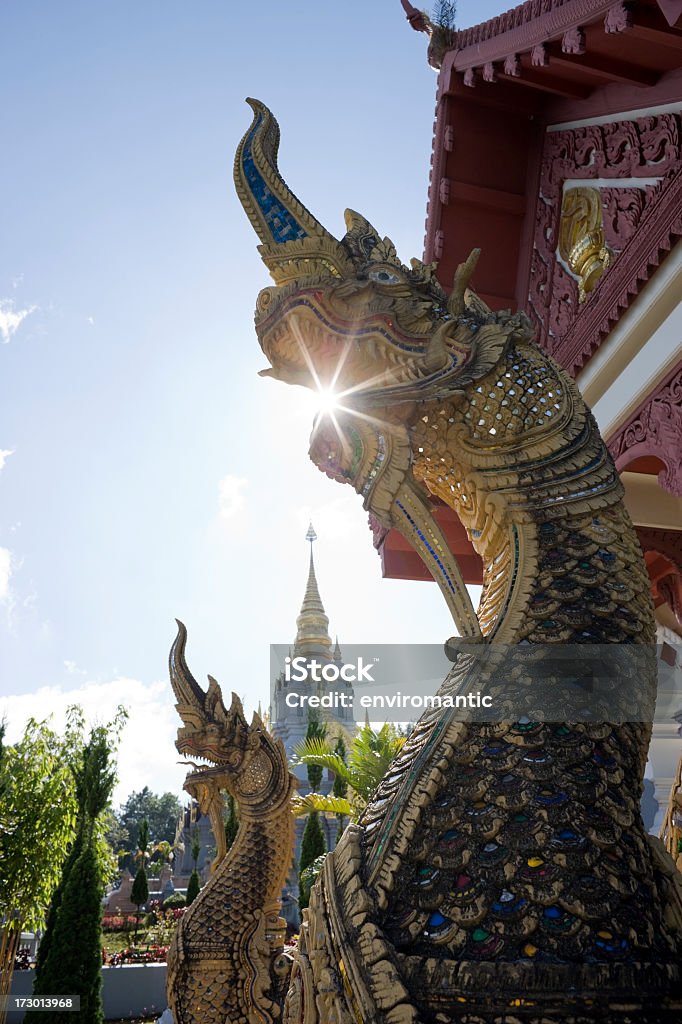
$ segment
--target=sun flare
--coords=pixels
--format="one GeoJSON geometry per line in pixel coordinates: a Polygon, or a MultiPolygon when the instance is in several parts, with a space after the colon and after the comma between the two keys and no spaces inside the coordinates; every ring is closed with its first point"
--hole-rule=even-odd
{"type": "Polygon", "coordinates": [[[328,389],[320,388],[314,395],[315,404],[318,415],[330,415],[339,409],[339,396],[335,393],[333,389],[328,389]]]}

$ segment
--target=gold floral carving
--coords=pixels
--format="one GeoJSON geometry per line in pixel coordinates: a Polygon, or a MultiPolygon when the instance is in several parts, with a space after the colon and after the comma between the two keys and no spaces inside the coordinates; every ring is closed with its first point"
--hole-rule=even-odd
{"type": "Polygon", "coordinates": [[[587,296],[595,287],[610,263],[611,256],[605,242],[601,197],[598,189],[586,187],[569,188],[564,192],[562,204],[559,237],[559,253],[579,282],[579,302],[584,302],[587,296]]]}

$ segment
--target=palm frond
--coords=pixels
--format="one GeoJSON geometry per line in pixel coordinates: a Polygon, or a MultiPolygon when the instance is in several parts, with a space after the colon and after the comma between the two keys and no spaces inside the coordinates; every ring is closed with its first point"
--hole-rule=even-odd
{"type": "Polygon", "coordinates": [[[331,749],[327,740],[315,738],[302,741],[295,749],[291,764],[295,766],[301,764],[309,765],[314,764],[326,768],[352,785],[348,767],[341,756],[331,749]]]}
{"type": "Polygon", "coordinates": [[[354,818],[357,810],[348,799],[315,793],[310,793],[304,797],[296,798],[293,802],[292,807],[294,814],[298,817],[303,816],[315,811],[331,815],[341,815],[354,818]]]}

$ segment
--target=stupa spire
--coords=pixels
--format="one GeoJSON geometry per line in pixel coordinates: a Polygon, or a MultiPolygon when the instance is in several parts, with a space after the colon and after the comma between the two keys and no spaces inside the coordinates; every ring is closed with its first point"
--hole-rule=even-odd
{"type": "Polygon", "coordinates": [[[315,573],[313,550],[313,545],[317,537],[311,521],[306,537],[310,544],[310,552],[309,573],[302,605],[297,621],[297,633],[294,648],[294,656],[315,654],[331,656],[332,644],[328,631],[329,621],[324,609],[320,595],[315,573]]]}

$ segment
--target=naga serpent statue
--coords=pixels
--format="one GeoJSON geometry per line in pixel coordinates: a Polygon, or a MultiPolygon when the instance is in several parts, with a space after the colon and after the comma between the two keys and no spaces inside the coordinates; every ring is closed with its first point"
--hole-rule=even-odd
{"type": "Polygon", "coordinates": [[[292,962],[282,947],[286,926],[280,915],[281,894],[292,859],[294,830],[291,802],[295,786],[281,741],[271,737],[257,713],[248,726],[239,698],[233,693],[230,709],[225,709],[219,684],[209,676],[209,687],[205,693],[191,674],[185,660],[186,628],[178,621],[178,634],[170,653],[170,677],[183,727],[178,731],[177,746],[180,753],[204,762],[198,765],[190,761],[193,770],[185,779],[185,789],[197,799],[201,812],[209,816],[218,848],[210,880],[180,920],[168,953],[168,997],[175,1024],[269,1024],[281,1018],[281,1008],[289,979],[292,962]],[[240,827],[233,843],[226,851],[222,790],[232,794],[239,806],[240,827]]]}
{"type": "Polygon", "coordinates": [[[546,652],[562,645],[611,645],[628,689],[640,696],[646,713],[593,717],[548,714],[479,722],[432,708],[418,722],[357,826],[349,826],[315,886],[298,946],[283,1012],[285,1024],[595,1024],[655,1024],[682,1020],[680,876],[660,843],[646,835],[638,809],[655,691],[655,625],[646,569],[611,458],[572,378],[533,342],[531,326],[523,313],[493,312],[468,288],[477,253],[459,267],[449,295],[434,277],[434,267],[412,259],[409,269],[363,216],[347,210],[344,238],[334,238],[289,190],[277,168],[279,126],[265,105],[249,99],[255,118],[236,151],[235,182],[240,201],[261,242],[259,251],[275,282],[257,297],[256,332],[270,366],[264,375],[338,395],[339,408],[314,424],[310,457],[331,478],[353,486],[382,526],[401,530],[428,565],[447,602],[460,635],[447,646],[454,664],[441,692],[502,689],[494,670],[501,651],[518,691],[533,656],[551,706],[553,671],[546,652]],[[474,612],[455,560],[432,514],[434,498],[454,509],[483,562],[484,584],[478,613],[474,612]]]}

